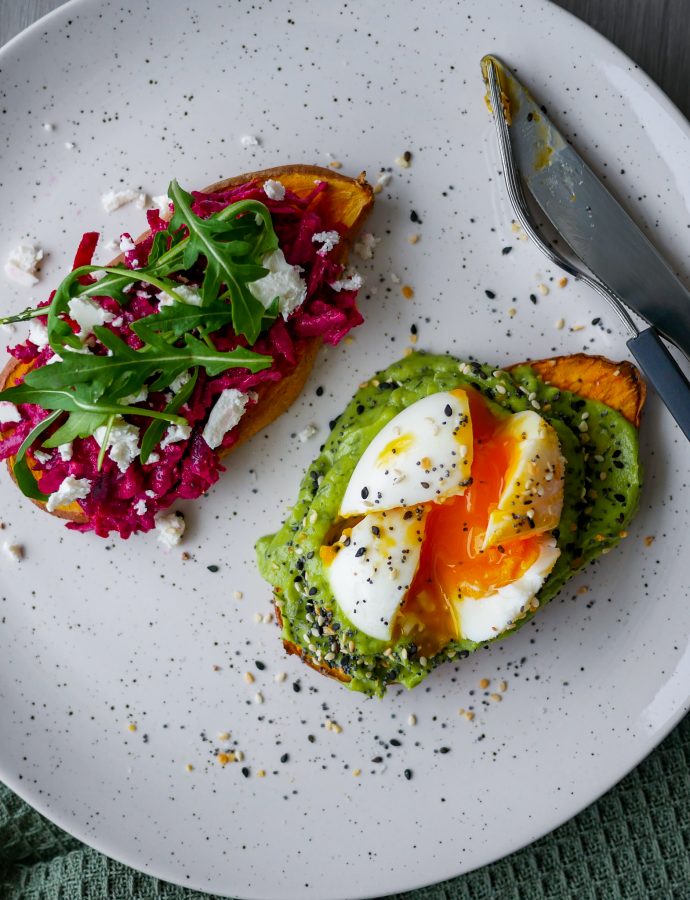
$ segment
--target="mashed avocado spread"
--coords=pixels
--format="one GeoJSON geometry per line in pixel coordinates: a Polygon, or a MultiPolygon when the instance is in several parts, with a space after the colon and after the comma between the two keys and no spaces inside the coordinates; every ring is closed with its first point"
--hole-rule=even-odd
{"type": "MultiPolygon", "coordinates": [[[[428,659],[421,655],[410,636],[399,636],[390,641],[379,641],[359,631],[345,616],[334,599],[320,554],[321,546],[331,543],[342,498],[358,459],[381,428],[407,406],[433,393],[471,387],[481,393],[491,411],[498,416],[535,408],[556,429],[566,463],[563,510],[558,528],[554,532],[561,555],[537,596],[540,606],[552,598],[572,575],[596,557],[617,545],[637,506],[641,483],[637,430],[621,414],[599,402],[545,384],[527,364],[507,372],[450,357],[415,353],[381,372],[359,390],[336,423],[322,451],[306,471],[295,506],[280,530],[259,540],[257,550],[260,573],[274,587],[274,597],[282,619],[284,640],[300,647],[305,657],[346,675],[348,688],[382,696],[387,685],[394,682],[413,688],[441,661],[465,656],[483,645],[467,640],[452,640],[428,659]]],[[[535,614],[532,609],[494,640],[512,633],[535,614]]]]}

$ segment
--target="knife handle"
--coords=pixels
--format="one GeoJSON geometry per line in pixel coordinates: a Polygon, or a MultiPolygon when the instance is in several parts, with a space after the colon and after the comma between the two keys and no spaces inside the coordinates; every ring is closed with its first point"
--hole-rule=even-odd
{"type": "Polygon", "coordinates": [[[647,378],[683,432],[686,438],[690,441],[690,383],[654,328],[647,328],[627,341],[627,345],[647,378]]]}

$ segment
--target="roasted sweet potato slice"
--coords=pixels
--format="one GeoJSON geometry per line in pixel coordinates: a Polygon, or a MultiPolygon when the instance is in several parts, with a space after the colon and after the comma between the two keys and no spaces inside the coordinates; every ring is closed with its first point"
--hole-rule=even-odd
{"type": "MultiPolygon", "coordinates": [[[[295,165],[273,168],[245,174],[217,182],[203,189],[207,192],[221,191],[233,186],[255,180],[263,182],[269,179],[279,180],[288,189],[299,195],[305,195],[312,191],[316,181],[325,181],[330,187],[316,198],[314,208],[319,212],[326,226],[339,224],[347,229],[344,239],[334,250],[333,257],[344,263],[351,242],[356,236],[373,205],[373,191],[362,172],[355,180],[330,169],[304,165],[295,165]]],[[[257,388],[258,402],[247,410],[238,427],[238,439],[233,446],[220,452],[224,457],[287,410],[300,393],[311,371],[321,343],[320,338],[307,338],[300,359],[290,374],[278,382],[263,384],[257,388]]],[[[0,375],[0,388],[10,387],[25,376],[31,366],[11,360],[0,375]]],[[[54,515],[81,524],[87,520],[77,502],[56,509],[54,515]]],[[[13,458],[7,460],[9,472],[13,473],[13,458]]],[[[121,254],[111,264],[115,264],[122,261],[121,254]]],[[[38,506],[45,507],[43,503],[35,501],[38,506]]],[[[149,233],[144,232],[139,241],[149,233]]]]}
{"type": "Polygon", "coordinates": [[[599,401],[620,413],[638,428],[646,395],[646,386],[638,370],[632,363],[625,361],[616,363],[602,356],[592,356],[584,354],[575,354],[568,356],[561,356],[527,363],[537,372],[542,380],[562,390],[567,390],[586,398],[599,401]]]}

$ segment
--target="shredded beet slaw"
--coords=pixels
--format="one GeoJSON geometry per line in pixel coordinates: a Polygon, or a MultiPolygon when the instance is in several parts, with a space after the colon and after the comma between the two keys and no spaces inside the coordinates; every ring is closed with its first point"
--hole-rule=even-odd
{"type": "MultiPolygon", "coordinates": [[[[318,196],[329,188],[327,182],[317,182],[309,195],[301,198],[287,189],[283,201],[269,199],[258,181],[251,181],[224,191],[210,193],[194,192],[193,211],[203,219],[239,200],[256,199],[268,207],[286,262],[300,266],[307,286],[306,300],[285,320],[279,316],[251,347],[253,351],[272,356],[272,366],[256,373],[238,367],[211,378],[201,369],[191,396],[179,411],[193,428],[189,438],[157,448],[145,466],[137,456],[123,474],[107,453],[98,471],[99,444],[94,437],[73,440],[71,459],[64,459],[58,450],[29,449],[28,456],[42,492],[55,493],[67,476],[91,481],[90,495],[78,502],[87,522],[68,522],[66,527],[107,537],[111,531],[126,539],[135,532],[152,530],[157,513],[169,508],[177,499],[194,499],[209,490],[224,469],[219,457],[237,441],[238,426],[226,433],[220,446],[212,450],[202,436],[203,427],[220,392],[231,387],[249,395],[247,408],[257,402],[255,391],[267,383],[280,381],[295,368],[307,339],[317,337],[334,346],[364,320],[356,307],[357,290],[334,290],[330,285],[342,277],[344,267],[318,251],[320,246],[312,237],[325,230],[345,231],[341,224],[323,221],[318,211],[318,196]]],[[[158,291],[149,284],[136,283],[126,307],[109,297],[92,298],[117,318],[106,326],[136,350],[143,344],[130,328],[131,323],[158,311],[158,291]]],[[[14,456],[32,429],[49,414],[40,406],[20,403],[21,422],[1,423],[0,460],[14,456]]],[[[125,263],[131,270],[146,262],[155,234],[169,226],[156,209],[147,211],[150,233],[125,255],[125,263]]],[[[40,347],[27,340],[7,349],[14,358],[34,368],[46,365],[54,354],[50,346],[40,347]]],[[[248,344],[227,325],[210,336],[217,349],[225,351],[248,344]]],[[[99,235],[89,231],[82,238],[75,257],[74,268],[91,262],[99,235]]],[[[171,394],[153,392],[139,405],[158,410],[164,409],[171,394]]],[[[144,430],[151,419],[131,415],[126,420],[144,430]]],[[[198,274],[189,269],[184,278],[190,285],[198,284],[198,274]]],[[[91,352],[104,353],[106,348],[92,340],[91,352]]],[[[45,324],[45,316],[35,320],[45,324]]]]}

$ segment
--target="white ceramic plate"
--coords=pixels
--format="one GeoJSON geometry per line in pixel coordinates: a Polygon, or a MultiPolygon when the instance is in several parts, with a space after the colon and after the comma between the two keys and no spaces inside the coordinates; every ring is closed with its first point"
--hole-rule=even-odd
{"type": "MultiPolygon", "coordinates": [[[[254,572],[254,539],[277,526],[329,424],[361,380],[402,354],[415,322],[421,347],[503,363],[583,349],[617,358],[628,355],[615,319],[585,289],[559,288],[535,251],[510,229],[477,62],[484,51],[498,52],[521,73],[682,271],[687,271],[690,133],[684,119],[627,59],[573,18],[538,0],[320,3],[195,2],[195,12],[163,0],[128,5],[74,0],[14,40],[1,52],[3,124],[1,258],[19,238],[34,238],[48,253],[40,299],[67,268],[82,230],[101,228],[106,239],[142,228],[143,214],[130,205],[107,217],[98,202],[103,191],[124,185],[160,194],[173,174],[188,188],[267,165],[339,159],[349,173],[393,166],[393,180],[379,198],[370,228],[382,239],[373,265],[363,267],[373,291],[361,304],[368,320],[351,343],[323,353],[301,399],[290,413],[231,458],[231,468],[209,497],[188,509],[189,535],[180,550],[166,554],[150,534],[124,543],[75,534],[22,499],[5,475],[0,478],[3,534],[25,545],[25,561],[0,560],[0,777],[52,820],[109,855],[162,878],[205,890],[251,898],[347,898],[385,894],[448,878],[501,857],[557,826],[607,789],[656,745],[686,710],[690,680],[688,575],[680,547],[688,530],[688,447],[654,397],[649,400],[642,441],[647,481],[639,514],[622,548],[598,562],[515,637],[456,666],[441,668],[415,693],[394,689],[383,702],[365,700],[283,656],[275,626],[255,623],[255,614],[269,612],[269,591],[254,572]],[[214,758],[226,730],[244,754],[250,777],[214,758]],[[509,682],[502,703],[488,703],[477,683],[482,677],[509,682]],[[415,286],[414,301],[404,300],[390,273],[415,286]],[[319,436],[304,445],[294,435],[313,421],[319,436]],[[414,155],[407,171],[392,163],[406,149],[414,155]],[[478,713],[471,724],[457,713],[472,704],[478,713]],[[257,135],[259,147],[243,148],[242,135],[257,135]]],[[[25,304],[31,294],[2,284],[3,311],[25,304]]]]}

